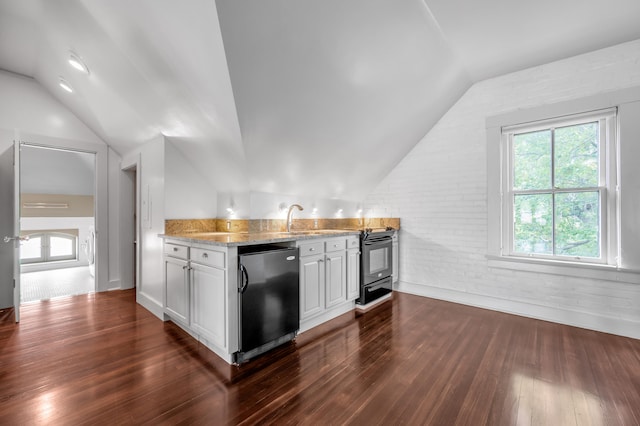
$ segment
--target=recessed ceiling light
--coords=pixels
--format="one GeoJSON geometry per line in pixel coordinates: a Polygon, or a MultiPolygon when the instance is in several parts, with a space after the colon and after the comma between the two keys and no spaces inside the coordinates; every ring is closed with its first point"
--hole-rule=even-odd
{"type": "Polygon", "coordinates": [[[68,63],[75,69],[88,75],[89,74],[89,70],[87,66],[78,55],[73,52],[70,52],[70,56],[68,60],[68,63]]]}
{"type": "Polygon", "coordinates": [[[73,89],[70,85],[64,78],[60,77],[59,80],[59,86],[66,91],[70,93],[73,93],[74,90],[73,89]]]}

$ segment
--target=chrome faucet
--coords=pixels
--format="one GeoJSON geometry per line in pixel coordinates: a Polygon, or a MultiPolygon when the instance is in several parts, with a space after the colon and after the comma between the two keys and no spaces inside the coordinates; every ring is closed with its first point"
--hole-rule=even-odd
{"type": "Polygon", "coordinates": [[[298,208],[301,212],[303,209],[302,205],[297,204],[293,204],[288,208],[287,219],[287,232],[291,232],[292,219],[293,207],[298,208]]]}

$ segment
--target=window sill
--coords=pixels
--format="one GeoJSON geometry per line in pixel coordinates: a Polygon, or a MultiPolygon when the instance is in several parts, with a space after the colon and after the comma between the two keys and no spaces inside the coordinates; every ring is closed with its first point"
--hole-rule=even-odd
{"type": "Polygon", "coordinates": [[[20,264],[21,266],[38,265],[38,266],[45,265],[53,264],[54,265],[64,263],[80,262],[78,258],[73,258],[71,259],[62,259],[45,261],[25,262],[21,262],[20,264]]]}
{"type": "Polygon", "coordinates": [[[574,277],[595,279],[635,284],[640,284],[640,271],[631,270],[608,265],[578,263],[572,262],[564,262],[549,260],[490,255],[486,255],[489,268],[503,269],[537,273],[574,277]]]}

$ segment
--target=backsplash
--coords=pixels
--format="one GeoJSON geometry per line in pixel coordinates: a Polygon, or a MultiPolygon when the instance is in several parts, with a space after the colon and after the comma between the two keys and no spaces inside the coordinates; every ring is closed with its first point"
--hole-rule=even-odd
{"type": "Polygon", "coordinates": [[[165,220],[165,234],[170,235],[209,232],[248,232],[249,226],[249,220],[243,219],[172,219],[170,220],[165,220]]]}
{"type": "MultiPolygon", "coordinates": [[[[191,233],[214,232],[232,232],[236,233],[245,232],[255,233],[264,232],[286,232],[286,220],[282,219],[171,219],[165,221],[165,235],[173,235],[191,233]]],[[[392,227],[396,229],[400,229],[400,218],[319,218],[317,219],[294,219],[291,227],[292,231],[297,231],[319,229],[346,229],[361,230],[367,228],[379,228],[392,227]]]]}

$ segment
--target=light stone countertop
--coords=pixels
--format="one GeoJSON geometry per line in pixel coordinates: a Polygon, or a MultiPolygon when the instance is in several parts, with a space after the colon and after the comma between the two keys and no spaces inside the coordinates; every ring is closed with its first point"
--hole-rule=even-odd
{"type": "Polygon", "coordinates": [[[356,236],[360,234],[360,230],[313,230],[311,231],[277,232],[243,233],[217,232],[187,233],[179,234],[160,234],[160,238],[182,241],[190,243],[201,243],[226,247],[273,243],[302,240],[309,240],[319,238],[346,236],[352,235],[356,236]]]}

